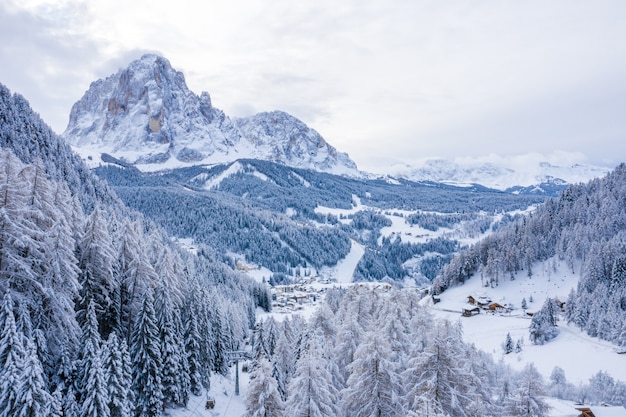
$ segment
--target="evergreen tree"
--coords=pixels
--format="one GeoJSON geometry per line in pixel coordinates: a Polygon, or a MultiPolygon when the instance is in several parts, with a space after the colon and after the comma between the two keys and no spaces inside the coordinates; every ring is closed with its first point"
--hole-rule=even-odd
{"type": "Polygon", "coordinates": [[[43,369],[40,361],[37,355],[36,349],[32,341],[27,340],[27,350],[17,390],[17,408],[15,416],[24,417],[43,417],[48,415],[48,408],[52,400],[51,396],[47,390],[43,369]]]}
{"type": "Polygon", "coordinates": [[[354,356],[354,360],[348,367],[350,375],[347,381],[347,386],[342,393],[342,407],[344,414],[356,417],[378,416],[399,417],[405,415],[401,402],[402,388],[399,377],[395,370],[395,365],[389,359],[390,347],[380,334],[371,332],[366,334],[364,340],[357,349],[354,356]]]}
{"type": "Polygon", "coordinates": [[[119,322],[121,334],[129,334],[132,326],[132,319],[141,306],[140,295],[145,293],[147,287],[156,281],[156,274],[145,252],[145,240],[141,234],[139,226],[126,219],[121,227],[121,233],[117,251],[118,255],[115,263],[118,276],[119,287],[119,305],[115,306],[114,311],[119,312],[119,322]]]}
{"type": "Polygon", "coordinates": [[[540,311],[535,314],[532,319],[529,327],[530,339],[533,344],[541,345],[551,340],[557,336],[559,332],[558,328],[556,327],[557,315],[553,299],[548,298],[540,311]]]}
{"type": "Polygon", "coordinates": [[[163,388],[161,380],[161,373],[162,367],[159,343],[159,334],[153,304],[153,298],[151,293],[147,292],[144,297],[144,301],[133,330],[130,349],[133,369],[133,390],[135,394],[135,417],[156,417],[160,415],[164,407],[163,400],[163,388]]]}
{"type": "Polygon", "coordinates": [[[284,414],[284,405],[278,392],[276,381],[271,375],[271,363],[263,356],[257,360],[257,365],[253,370],[248,389],[246,400],[246,417],[282,417],[284,414]]]}
{"type": "Polygon", "coordinates": [[[289,391],[288,387],[290,382],[294,375],[296,366],[291,344],[287,338],[285,331],[281,331],[275,349],[275,353],[272,359],[272,376],[277,380],[277,388],[282,400],[286,401],[289,395],[289,391]]]}
{"type": "Polygon", "coordinates": [[[77,360],[75,384],[80,404],[82,401],[83,395],[86,394],[86,386],[90,371],[90,364],[94,362],[94,357],[99,354],[101,342],[95,310],[95,303],[92,301],[88,304],[84,323],[82,327],[82,332],[77,360]]]}
{"type": "Polygon", "coordinates": [[[70,415],[68,414],[64,414],[63,407],[63,396],[61,390],[55,390],[51,396],[51,400],[48,411],[47,417],[64,417],[64,415],[70,415]]]}
{"type": "Polygon", "coordinates": [[[103,370],[99,351],[96,347],[92,346],[92,340],[87,340],[86,345],[84,349],[85,353],[81,364],[84,369],[85,379],[82,386],[81,399],[81,416],[88,417],[109,417],[110,413],[108,406],[108,395],[106,378],[103,370]]]}
{"type": "Polygon", "coordinates": [[[547,415],[551,407],[541,398],[545,393],[545,389],[542,381],[542,377],[532,363],[525,367],[520,376],[517,388],[505,402],[506,414],[512,416],[542,417],[547,415]]]}
{"type": "Polygon", "coordinates": [[[322,349],[320,345],[321,335],[315,335],[310,338],[307,348],[298,362],[295,375],[289,386],[290,395],[285,407],[291,417],[316,417],[339,416],[338,401],[338,393],[333,384],[332,376],[328,370],[326,362],[322,355],[322,349]]]}
{"type": "Polygon", "coordinates": [[[97,207],[88,218],[85,226],[83,238],[79,245],[79,265],[81,272],[79,278],[81,289],[77,317],[80,323],[84,322],[88,304],[93,301],[97,318],[99,322],[101,333],[106,338],[112,329],[119,328],[119,313],[114,312],[113,295],[117,289],[114,277],[113,266],[115,259],[115,253],[105,217],[106,213],[97,207]]]}
{"type": "Polygon", "coordinates": [[[514,343],[510,334],[511,333],[507,333],[507,334],[504,345],[503,346],[505,355],[506,354],[508,354],[514,351],[515,347],[514,348],[514,343]]]}
{"type": "Polygon", "coordinates": [[[17,415],[21,405],[18,387],[22,376],[22,365],[26,354],[22,342],[22,337],[17,332],[13,309],[13,303],[10,295],[7,291],[2,302],[0,321],[4,324],[0,336],[0,417],[13,417],[17,415]]]}
{"type": "Polygon", "coordinates": [[[162,369],[161,373],[164,399],[165,404],[182,404],[182,388],[179,384],[180,373],[183,372],[182,359],[184,354],[180,349],[180,344],[175,326],[177,321],[175,317],[176,312],[172,305],[169,295],[169,290],[162,285],[157,291],[155,301],[158,313],[157,317],[159,332],[162,369]]]}
{"type": "Polygon", "coordinates": [[[460,333],[447,322],[436,324],[435,333],[424,349],[418,344],[415,352],[412,356],[404,373],[405,385],[407,389],[408,408],[416,414],[423,413],[436,415],[465,416],[464,410],[476,403],[477,392],[473,386],[476,382],[474,377],[466,368],[462,360],[466,355],[463,346],[460,333]]]}
{"type": "Polygon", "coordinates": [[[130,416],[132,405],[132,400],[131,386],[132,382],[131,365],[127,347],[124,340],[119,340],[116,333],[112,332],[109,337],[102,352],[104,373],[107,379],[108,402],[107,403],[111,417],[123,417],[130,416]]]}
{"type": "Polygon", "coordinates": [[[188,369],[190,390],[195,395],[200,395],[202,388],[202,378],[201,374],[202,366],[200,356],[200,342],[201,338],[197,326],[197,318],[191,309],[191,305],[187,304],[186,324],[184,337],[185,339],[185,350],[188,369]]]}

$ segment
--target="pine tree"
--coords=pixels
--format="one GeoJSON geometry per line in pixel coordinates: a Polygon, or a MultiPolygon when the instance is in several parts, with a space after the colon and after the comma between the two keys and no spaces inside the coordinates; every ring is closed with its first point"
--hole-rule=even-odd
{"type": "Polygon", "coordinates": [[[20,398],[18,388],[22,375],[22,364],[25,356],[25,352],[22,343],[22,337],[17,332],[13,310],[13,304],[10,294],[7,292],[3,298],[1,314],[1,320],[4,324],[0,334],[0,417],[13,417],[17,415],[20,406],[19,402],[20,398]]]}
{"type": "Polygon", "coordinates": [[[157,316],[157,323],[159,330],[162,371],[161,370],[164,400],[165,404],[181,404],[183,396],[181,391],[183,387],[179,386],[179,376],[183,370],[182,363],[183,353],[180,349],[180,344],[175,326],[176,322],[174,309],[169,296],[169,290],[162,285],[157,291],[157,296],[155,300],[158,313],[157,316]]]}
{"type": "Polygon", "coordinates": [[[119,314],[113,311],[113,295],[116,290],[116,285],[113,272],[113,266],[115,259],[115,253],[105,218],[106,214],[100,209],[96,207],[87,220],[83,237],[79,245],[79,265],[81,272],[79,278],[81,289],[77,317],[80,323],[84,322],[88,304],[93,300],[96,314],[100,325],[103,337],[107,337],[111,330],[119,327],[118,318],[119,314]]]}
{"type": "Polygon", "coordinates": [[[131,402],[132,394],[130,389],[132,382],[131,367],[129,355],[125,342],[119,340],[115,332],[112,332],[109,336],[102,353],[103,359],[102,358],[104,373],[107,379],[108,405],[111,417],[123,417],[130,416],[131,410],[131,402]]]}
{"type": "Polygon", "coordinates": [[[49,405],[47,417],[64,417],[63,406],[62,407],[63,401],[63,396],[61,390],[56,390],[52,393],[51,398],[50,405],[49,405]]]}
{"type": "Polygon", "coordinates": [[[348,367],[350,375],[347,381],[347,387],[342,393],[342,409],[345,414],[355,417],[382,416],[392,417],[405,415],[401,401],[402,389],[399,377],[395,370],[395,365],[389,360],[390,346],[379,333],[366,333],[364,340],[357,349],[354,356],[354,360],[348,367]]]}
{"type": "Polygon", "coordinates": [[[545,395],[545,389],[542,381],[542,377],[532,363],[525,367],[520,376],[517,388],[505,402],[505,406],[507,415],[514,416],[541,417],[546,416],[551,408],[541,397],[545,395]]]}
{"type": "Polygon", "coordinates": [[[118,320],[122,334],[130,333],[132,324],[132,319],[141,306],[141,302],[140,295],[145,293],[147,287],[156,281],[157,277],[146,253],[144,239],[141,235],[140,227],[126,219],[121,227],[121,233],[116,264],[118,276],[117,278],[120,284],[119,293],[119,305],[114,309],[120,313],[118,320]]]}
{"type": "Polygon", "coordinates": [[[464,416],[463,410],[476,401],[477,394],[473,386],[475,379],[472,374],[468,372],[462,360],[467,354],[464,350],[460,333],[449,322],[437,323],[433,330],[434,334],[423,350],[419,343],[403,374],[407,391],[408,408],[415,413],[423,413],[437,415],[464,416]]]}
{"type": "Polygon", "coordinates": [[[82,360],[81,364],[84,369],[85,379],[82,386],[81,393],[81,416],[88,417],[109,417],[110,413],[108,406],[108,397],[107,384],[101,362],[99,349],[92,345],[92,340],[87,340],[84,349],[85,355],[82,360]]]}
{"type": "Polygon", "coordinates": [[[316,417],[339,416],[338,399],[338,393],[333,384],[332,375],[328,370],[326,361],[323,357],[320,343],[321,335],[314,335],[309,340],[308,346],[298,362],[294,377],[289,386],[290,395],[285,407],[291,417],[316,417]]]}
{"type": "Polygon", "coordinates": [[[98,325],[95,308],[95,303],[92,299],[87,307],[80,344],[79,356],[77,362],[77,371],[75,384],[77,392],[78,404],[81,415],[97,417],[102,416],[109,417],[107,383],[101,359],[101,339],[98,330],[98,325]]]}
{"type": "Polygon", "coordinates": [[[271,363],[263,356],[257,360],[257,365],[252,372],[246,399],[246,417],[282,417],[284,414],[284,406],[277,389],[276,381],[271,375],[271,363]]]}
{"type": "Polygon", "coordinates": [[[80,403],[82,403],[83,394],[86,394],[85,388],[89,377],[90,367],[90,363],[94,362],[94,357],[99,354],[101,343],[101,339],[98,330],[98,326],[95,309],[95,304],[92,300],[88,305],[82,331],[77,361],[75,385],[80,403]]]}
{"type": "Polygon", "coordinates": [[[189,304],[187,304],[186,324],[184,336],[185,340],[185,350],[188,369],[190,390],[195,395],[200,395],[202,388],[202,381],[201,370],[202,368],[200,356],[200,342],[201,338],[197,326],[197,319],[189,304]]]}
{"type": "Polygon", "coordinates": [[[32,341],[27,340],[27,349],[17,391],[18,394],[16,416],[23,417],[42,417],[48,415],[48,407],[52,399],[46,387],[44,372],[40,361],[37,355],[36,349],[32,341]]]}
{"type": "Polygon", "coordinates": [[[277,388],[283,401],[287,400],[289,393],[288,387],[290,381],[293,377],[296,366],[291,344],[288,339],[284,331],[282,331],[278,339],[275,350],[275,353],[272,359],[272,376],[277,380],[277,388]]]}
{"type": "Polygon", "coordinates": [[[553,299],[548,298],[540,311],[535,314],[532,319],[529,327],[530,339],[533,344],[541,345],[555,338],[559,333],[557,326],[556,328],[557,315],[553,299]]]}
{"type": "Polygon", "coordinates": [[[514,344],[511,336],[510,333],[507,333],[507,334],[504,345],[504,350],[505,354],[508,354],[513,352],[514,350],[514,344]]]}
{"type": "Polygon", "coordinates": [[[151,292],[146,292],[144,302],[135,323],[131,341],[131,354],[133,370],[133,390],[135,394],[135,416],[140,417],[158,417],[164,408],[163,399],[163,387],[161,381],[161,372],[162,368],[158,329],[153,304],[153,298],[151,292]]]}

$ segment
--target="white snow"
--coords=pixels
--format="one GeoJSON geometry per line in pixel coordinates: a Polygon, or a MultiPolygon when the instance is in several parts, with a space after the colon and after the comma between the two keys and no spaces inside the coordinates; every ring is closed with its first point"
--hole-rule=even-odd
{"type": "Polygon", "coordinates": [[[494,288],[484,287],[479,276],[474,276],[463,285],[446,290],[441,296],[441,302],[431,306],[436,316],[454,321],[461,320],[466,342],[473,343],[480,349],[493,354],[495,359],[501,359],[515,369],[521,369],[528,363],[533,362],[541,374],[547,379],[556,365],[564,370],[568,381],[575,384],[588,382],[589,378],[599,371],[605,371],[615,378],[624,380],[626,375],[626,355],[618,354],[619,348],[614,344],[592,337],[569,325],[562,319],[557,323],[561,333],[553,340],[541,346],[532,345],[529,340],[529,327],[531,320],[521,309],[522,298],[526,298],[529,312],[539,310],[548,296],[565,302],[570,291],[578,283],[578,276],[552,259],[535,266],[534,276],[529,279],[523,271],[515,276],[515,280],[511,281],[508,277],[502,277],[498,286],[494,288]],[[514,308],[511,312],[502,314],[485,312],[469,318],[461,318],[460,311],[462,306],[471,307],[467,302],[467,296],[481,294],[500,304],[512,304],[514,308]],[[514,341],[523,338],[524,342],[522,352],[505,355],[501,347],[508,332],[514,341]],[[531,295],[535,302],[529,302],[531,295]]]}
{"type": "Polygon", "coordinates": [[[359,243],[353,240],[351,242],[351,249],[347,256],[338,262],[336,266],[330,267],[325,266],[320,270],[319,275],[321,279],[327,279],[331,281],[335,281],[340,284],[347,284],[351,282],[354,271],[365,251],[365,248],[359,243]]]}
{"type": "Polygon", "coordinates": [[[164,415],[169,415],[172,417],[240,417],[245,414],[245,401],[249,380],[249,374],[241,371],[242,363],[239,363],[239,395],[235,396],[235,374],[234,365],[230,369],[230,374],[226,377],[219,375],[212,375],[211,380],[211,387],[208,393],[198,396],[190,395],[190,401],[186,408],[168,409],[164,415]],[[211,411],[205,408],[208,396],[215,401],[215,407],[211,411]]]}
{"type": "Polygon", "coordinates": [[[237,174],[243,171],[244,169],[243,165],[239,162],[235,162],[228,168],[218,175],[206,181],[204,185],[204,189],[210,190],[219,187],[222,181],[229,177],[237,174]]]}
{"type": "Polygon", "coordinates": [[[409,164],[398,164],[388,168],[386,174],[415,181],[428,181],[441,182],[461,186],[468,186],[472,184],[478,184],[495,189],[504,190],[514,186],[530,186],[559,179],[571,184],[583,182],[606,175],[612,169],[605,167],[601,167],[576,163],[564,159],[555,163],[545,162],[550,157],[534,154],[503,157],[496,155],[489,155],[478,158],[460,160],[430,159],[409,164]]]}

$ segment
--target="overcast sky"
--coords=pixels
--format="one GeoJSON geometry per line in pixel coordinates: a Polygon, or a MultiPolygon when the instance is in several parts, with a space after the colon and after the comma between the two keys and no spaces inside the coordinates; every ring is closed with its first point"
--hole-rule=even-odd
{"type": "Polygon", "coordinates": [[[428,0],[180,0],[167,2],[155,0],[1,0],[0,5],[0,82],[27,98],[35,110],[60,134],[65,129],[71,107],[83,95],[92,81],[109,76],[146,52],[155,52],[167,58],[174,68],[184,73],[189,87],[197,94],[208,90],[214,105],[230,116],[246,116],[262,111],[285,110],[319,131],[337,149],[348,153],[361,169],[378,172],[385,166],[400,162],[415,164],[427,158],[444,158],[467,162],[531,154],[530,159],[544,159],[560,165],[578,162],[612,167],[626,160],[626,1],[479,0],[465,1],[428,0]]]}

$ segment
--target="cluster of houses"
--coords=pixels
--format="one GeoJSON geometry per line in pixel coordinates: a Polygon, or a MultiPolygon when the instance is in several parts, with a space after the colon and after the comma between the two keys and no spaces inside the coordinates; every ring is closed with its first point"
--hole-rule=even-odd
{"type": "Polygon", "coordinates": [[[291,285],[277,285],[272,288],[272,308],[278,311],[293,311],[302,309],[304,304],[314,303],[318,301],[325,290],[325,288],[315,289],[308,285],[302,284],[293,284],[291,285]]]}
{"type": "Polygon", "coordinates": [[[477,296],[469,295],[467,299],[468,306],[464,306],[462,310],[462,316],[467,317],[471,317],[478,314],[482,311],[486,311],[494,313],[508,313],[511,311],[511,307],[506,304],[504,305],[493,301],[486,296],[477,296]]]}
{"type": "Polygon", "coordinates": [[[598,406],[594,407],[593,411],[588,407],[577,407],[576,410],[581,413],[574,417],[626,417],[626,409],[623,407],[612,407],[598,406]]]}

